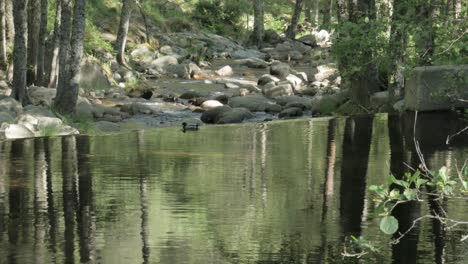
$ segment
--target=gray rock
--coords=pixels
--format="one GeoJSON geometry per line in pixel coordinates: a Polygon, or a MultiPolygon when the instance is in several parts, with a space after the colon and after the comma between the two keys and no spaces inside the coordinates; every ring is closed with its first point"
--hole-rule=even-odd
{"type": "Polygon", "coordinates": [[[46,129],[51,129],[56,128],[62,126],[63,123],[61,119],[55,117],[33,116],[28,114],[24,114],[20,116],[19,115],[17,122],[17,124],[22,125],[26,127],[31,131],[38,131],[46,129]]]}
{"type": "Polygon", "coordinates": [[[31,104],[36,105],[42,105],[51,106],[56,95],[56,89],[52,89],[43,87],[32,86],[28,88],[29,97],[31,104]]]}
{"type": "Polygon", "coordinates": [[[291,118],[298,117],[303,115],[303,111],[301,108],[297,107],[292,107],[284,110],[280,113],[278,114],[279,118],[291,118]]]}
{"type": "Polygon", "coordinates": [[[238,50],[232,53],[232,57],[235,59],[242,59],[255,57],[256,58],[265,58],[266,55],[263,53],[257,50],[251,49],[244,49],[246,50],[241,49],[243,50],[238,50]]]}
{"type": "Polygon", "coordinates": [[[291,72],[291,68],[290,68],[289,64],[278,62],[274,62],[270,67],[270,74],[279,78],[282,79],[286,78],[291,72]]]}
{"type": "Polygon", "coordinates": [[[244,79],[228,78],[219,78],[221,79],[217,79],[216,82],[218,84],[224,84],[229,83],[234,84],[242,88],[244,87],[255,86],[257,85],[257,83],[253,81],[243,80],[244,79]]]}
{"type": "Polygon", "coordinates": [[[217,71],[216,72],[217,75],[221,77],[225,77],[232,76],[234,73],[233,68],[228,65],[227,65],[223,67],[217,71]]]}
{"type": "Polygon", "coordinates": [[[202,108],[205,110],[210,110],[219,107],[223,106],[224,105],[220,102],[215,100],[206,100],[208,101],[204,101],[201,105],[201,109],[202,108]]]}
{"type": "Polygon", "coordinates": [[[94,115],[93,114],[93,108],[91,104],[83,102],[79,103],[78,102],[76,109],[76,115],[81,118],[90,119],[92,119],[94,115]]]}
{"type": "Polygon", "coordinates": [[[275,84],[279,82],[280,80],[280,79],[274,76],[269,74],[265,74],[260,77],[257,83],[257,84],[261,86],[265,85],[269,83],[273,83],[275,84]]]}
{"type": "Polygon", "coordinates": [[[279,112],[283,109],[280,106],[269,100],[263,96],[259,95],[252,95],[254,96],[233,97],[229,99],[229,105],[234,108],[245,108],[253,112],[279,112]]]}
{"type": "Polygon", "coordinates": [[[225,83],[224,86],[224,88],[229,89],[239,89],[240,87],[241,86],[231,83],[225,83]]]}
{"type": "Polygon", "coordinates": [[[269,65],[269,63],[261,59],[253,57],[254,58],[249,58],[236,60],[235,59],[234,64],[242,66],[245,66],[249,68],[260,68],[258,69],[267,68],[269,65]]]}
{"type": "Polygon", "coordinates": [[[248,109],[244,108],[234,108],[232,109],[221,113],[218,118],[217,124],[224,124],[239,123],[243,122],[243,121],[254,117],[254,116],[248,109]]]}
{"type": "Polygon", "coordinates": [[[23,111],[23,108],[21,104],[17,101],[10,97],[8,97],[1,100],[0,101],[0,112],[5,112],[5,111],[16,114],[15,115],[15,116],[19,114],[23,111]]]}
{"type": "Polygon", "coordinates": [[[375,109],[377,109],[382,106],[389,102],[389,95],[388,91],[381,91],[383,92],[378,92],[371,95],[370,98],[370,108],[375,109]]]}
{"type": "Polygon", "coordinates": [[[317,67],[318,73],[314,74],[316,75],[314,76],[316,81],[322,82],[326,80],[332,81],[338,77],[338,72],[336,66],[333,64],[327,64],[325,65],[321,65],[317,67]]]}
{"type": "Polygon", "coordinates": [[[161,71],[163,71],[170,65],[175,65],[179,64],[177,58],[173,56],[163,56],[151,62],[151,67],[152,67],[161,71]]]}
{"type": "Polygon", "coordinates": [[[303,85],[303,80],[295,75],[291,74],[289,74],[286,78],[287,81],[292,85],[295,90],[303,85]]]}
{"type": "Polygon", "coordinates": [[[221,113],[230,111],[232,108],[228,106],[224,106],[216,108],[207,111],[202,114],[200,118],[202,122],[210,124],[214,124],[218,122],[220,117],[221,113]]]}
{"type": "Polygon", "coordinates": [[[148,63],[149,63],[153,60],[155,56],[155,52],[151,51],[147,44],[141,44],[137,46],[136,46],[130,54],[133,61],[148,63]]]}
{"type": "Polygon", "coordinates": [[[349,95],[348,91],[340,91],[340,92],[332,95],[316,96],[312,98],[311,106],[311,110],[315,113],[315,112],[324,114],[328,114],[333,112],[337,110],[339,106],[340,106],[344,103],[349,99],[349,95]]]}
{"type": "Polygon", "coordinates": [[[293,95],[295,96],[286,96],[276,97],[275,100],[277,103],[278,104],[282,106],[294,105],[295,104],[302,105],[306,106],[307,109],[310,109],[312,100],[310,97],[305,97],[297,96],[293,95]]]}
{"type": "Polygon", "coordinates": [[[0,126],[3,123],[13,123],[15,119],[15,118],[11,113],[11,112],[7,111],[9,112],[0,112],[0,126]]]}
{"type": "Polygon", "coordinates": [[[458,107],[463,108],[468,108],[468,79],[465,77],[468,76],[468,65],[454,65],[450,66],[433,66],[419,67],[415,68],[406,82],[405,91],[405,108],[409,110],[418,111],[424,111],[447,110],[458,107]]]}
{"type": "Polygon", "coordinates": [[[87,91],[106,90],[111,89],[111,83],[110,79],[111,73],[107,73],[98,61],[94,59],[85,59],[82,63],[79,77],[80,83],[80,87],[87,91]]]}
{"type": "Polygon", "coordinates": [[[25,126],[20,124],[6,124],[5,122],[3,126],[2,124],[2,130],[6,139],[16,139],[27,138],[31,138],[35,136],[34,132],[29,129],[25,126]]]}
{"type": "Polygon", "coordinates": [[[196,91],[192,90],[185,92],[180,95],[179,97],[180,99],[184,99],[188,100],[200,97],[202,97],[202,94],[196,91]]]}
{"type": "Polygon", "coordinates": [[[265,86],[263,87],[262,92],[266,97],[271,98],[277,97],[280,96],[289,96],[294,94],[293,88],[291,84],[281,84],[276,86],[269,88],[271,87],[265,86]]]}
{"type": "Polygon", "coordinates": [[[317,45],[316,36],[310,34],[308,35],[304,35],[297,40],[308,45],[312,47],[318,46],[317,45]]]}

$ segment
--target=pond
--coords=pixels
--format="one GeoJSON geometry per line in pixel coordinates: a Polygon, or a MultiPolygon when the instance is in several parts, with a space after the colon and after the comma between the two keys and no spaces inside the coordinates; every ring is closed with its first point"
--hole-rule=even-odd
{"type": "MultiPolygon", "coordinates": [[[[391,170],[397,176],[409,170],[406,166],[418,166],[418,158],[412,146],[414,116],[409,114],[401,117],[382,115],[347,118],[304,119],[266,123],[202,127],[199,131],[183,133],[179,128],[167,128],[110,135],[28,139],[10,142],[0,142],[0,263],[347,263],[358,263],[355,259],[343,259],[344,245],[350,236],[363,236],[379,248],[378,254],[368,254],[359,263],[466,263],[468,256],[468,240],[461,241],[468,233],[468,227],[463,224],[446,231],[438,221],[427,219],[420,222],[396,245],[389,244],[393,238],[379,231],[379,219],[371,214],[376,205],[368,189],[371,184],[384,184],[391,170]]],[[[451,138],[450,144],[446,144],[447,135],[454,134],[468,124],[461,116],[445,114],[428,114],[419,116],[415,134],[430,168],[440,168],[444,164],[453,169],[468,158],[468,136],[466,132],[451,138]]],[[[395,213],[403,233],[418,217],[432,213],[435,208],[442,208],[454,219],[468,221],[468,199],[445,200],[436,205],[432,202],[412,203],[397,208],[395,213]]]]}

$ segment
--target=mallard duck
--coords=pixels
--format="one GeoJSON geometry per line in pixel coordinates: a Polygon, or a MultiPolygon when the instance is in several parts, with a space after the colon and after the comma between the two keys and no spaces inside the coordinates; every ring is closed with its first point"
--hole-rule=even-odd
{"type": "Polygon", "coordinates": [[[199,130],[199,125],[197,124],[188,124],[185,122],[183,122],[182,125],[182,130],[183,132],[190,131],[195,131],[199,130]]]}

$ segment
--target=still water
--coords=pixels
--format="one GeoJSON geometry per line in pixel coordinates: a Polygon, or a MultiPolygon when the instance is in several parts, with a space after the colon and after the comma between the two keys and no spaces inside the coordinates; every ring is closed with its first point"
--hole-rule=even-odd
{"type": "MultiPolygon", "coordinates": [[[[468,263],[468,241],[460,241],[468,232],[468,227],[461,225],[447,231],[439,222],[428,219],[421,222],[397,245],[390,245],[391,237],[379,232],[379,220],[371,215],[375,204],[368,190],[369,185],[384,183],[391,170],[397,176],[408,170],[403,164],[418,166],[413,146],[413,116],[396,117],[383,115],[371,117],[301,120],[254,124],[203,127],[198,132],[182,133],[178,127],[113,135],[31,139],[0,143],[0,263],[283,263],[468,263]],[[379,248],[378,254],[368,254],[360,260],[342,258],[345,243],[350,235],[366,237],[379,248]]],[[[437,168],[445,164],[453,169],[468,158],[468,133],[463,133],[453,138],[448,146],[445,142],[448,135],[467,125],[461,116],[433,114],[419,117],[416,135],[429,166],[437,168]]],[[[403,232],[419,217],[433,212],[435,207],[444,209],[453,219],[468,221],[468,199],[456,199],[446,201],[413,203],[397,208],[394,215],[398,218],[403,232]]]]}

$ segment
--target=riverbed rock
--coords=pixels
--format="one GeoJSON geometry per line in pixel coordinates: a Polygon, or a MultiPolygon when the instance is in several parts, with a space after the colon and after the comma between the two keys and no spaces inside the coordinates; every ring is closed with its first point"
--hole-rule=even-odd
{"type": "Polygon", "coordinates": [[[270,112],[275,113],[279,112],[283,109],[274,102],[260,95],[252,95],[248,96],[243,96],[233,97],[229,99],[229,105],[234,108],[245,108],[253,112],[270,112]]]}
{"type": "Polygon", "coordinates": [[[62,120],[58,118],[54,117],[33,116],[29,114],[24,114],[20,116],[19,115],[17,122],[17,124],[22,125],[28,128],[29,130],[34,132],[46,129],[51,129],[59,127],[63,124],[62,120]]]}
{"type": "Polygon", "coordinates": [[[304,84],[303,80],[295,75],[291,74],[290,73],[287,77],[286,75],[286,80],[291,84],[294,90],[299,89],[304,84]]]}
{"type": "Polygon", "coordinates": [[[23,125],[19,124],[9,124],[5,123],[1,126],[0,131],[0,138],[2,137],[6,139],[14,139],[31,138],[35,136],[34,132],[32,131],[27,127],[23,125]]]}
{"type": "Polygon", "coordinates": [[[3,123],[13,123],[15,119],[15,117],[9,112],[0,112],[0,126],[3,123]]]}
{"type": "Polygon", "coordinates": [[[305,97],[294,95],[292,96],[283,96],[274,98],[274,99],[278,105],[285,106],[286,108],[290,108],[288,107],[296,105],[301,105],[306,107],[306,109],[310,109],[311,107],[312,99],[309,97],[305,97]]]}
{"type": "Polygon", "coordinates": [[[347,91],[341,91],[337,93],[330,95],[325,95],[315,96],[312,98],[311,105],[311,110],[315,113],[325,114],[329,114],[337,110],[339,106],[340,106],[344,103],[349,99],[349,92],[347,91]]]}
{"type": "Polygon", "coordinates": [[[32,86],[28,88],[28,92],[30,101],[31,104],[36,105],[40,105],[51,106],[56,95],[56,89],[47,88],[43,87],[32,86]]]}
{"type": "Polygon", "coordinates": [[[215,100],[206,100],[201,104],[201,108],[205,110],[210,110],[219,107],[223,106],[224,105],[220,102],[215,100]]]}
{"type": "Polygon", "coordinates": [[[249,68],[257,68],[259,69],[268,68],[269,64],[269,63],[263,60],[258,58],[252,57],[253,58],[239,59],[234,61],[234,64],[237,65],[241,66],[245,66],[249,68]]]}
{"type": "Polygon", "coordinates": [[[270,67],[270,74],[279,78],[280,79],[284,79],[291,73],[291,69],[289,65],[289,64],[284,63],[280,62],[274,62],[270,67]]]}
{"type": "Polygon", "coordinates": [[[257,82],[258,85],[261,86],[265,85],[269,83],[273,83],[276,84],[281,80],[275,76],[269,74],[265,74],[261,76],[257,82]]]}
{"type": "Polygon", "coordinates": [[[223,112],[219,115],[218,119],[217,124],[226,124],[239,123],[243,122],[243,121],[254,117],[254,116],[248,109],[244,108],[232,108],[231,110],[223,112]]]}
{"type": "Polygon", "coordinates": [[[255,57],[256,58],[265,58],[266,56],[265,54],[255,49],[241,49],[231,53],[232,57],[235,59],[242,59],[255,57]]]}
{"type": "Polygon", "coordinates": [[[304,35],[297,40],[307,45],[312,47],[316,47],[317,45],[317,43],[316,36],[315,36],[311,34],[307,35],[304,35]]]}
{"type": "Polygon", "coordinates": [[[271,87],[273,86],[266,85],[262,87],[262,93],[268,98],[272,98],[280,96],[289,96],[294,94],[293,86],[289,83],[285,83],[283,84],[279,84],[275,86],[271,87]]]}
{"type": "Polygon", "coordinates": [[[80,73],[79,77],[80,87],[86,91],[106,90],[110,89],[111,85],[111,80],[110,73],[106,72],[101,64],[95,59],[86,58],[82,61],[80,73]]]}
{"type": "Polygon", "coordinates": [[[221,106],[223,107],[218,107],[207,111],[202,114],[200,118],[202,122],[210,124],[214,124],[218,122],[219,120],[219,115],[220,117],[221,113],[226,112],[231,110],[233,109],[229,106],[221,106]]]}
{"type": "Polygon", "coordinates": [[[418,111],[426,111],[447,110],[455,108],[468,108],[468,81],[466,77],[468,74],[468,65],[452,65],[448,66],[428,66],[415,68],[406,82],[405,93],[405,108],[409,110],[418,111]]]}
{"type": "Polygon", "coordinates": [[[317,73],[314,75],[315,79],[315,81],[324,82],[322,81],[327,80],[331,81],[337,78],[338,76],[338,71],[335,64],[324,64],[326,65],[321,65],[317,67],[318,73],[317,73]]]}
{"type": "Polygon", "coordinates": [[[151,67],[162,72],[163,71],[164,71],[171,65],[175,65],[179,64],[177,58],[173,56],[162,56],[151,62],[151,67]]]}
{"type": "Polygon", "coordinates": [[[234,72],[231,66],[227,65],[223,67],[215,72],[216,74],[217,75],[221,77],[226,77],[231,76],[235,73],[234,72]]]}
{"type": "Polygon", "coordinates": [[[202,97],[202,95],[201,93],[194,90],[191,90],[187,91],[183,93],[179,96],[180,99],[184,99],[188,100],[200,97],[202,97]]]}
{"type": "Polygon", "coordinates": [[[137,45],[130,54],[133,61],[146,63],[150,63],[154,60],[156,53],[150,49],[148,45],[146,44],[139,44],[141,45],[137,45]]]}
{"type": "Polygon", "coordinates": [[[6,97],[8,98],[1,99],[0,102],[0,112],[7,112],[14,115],[15,116],[19,114],[23,111],[23,108],[21,104],[17,101],[10,97],[6,97]]]}
{"type": "Polygon", "coordinates": [[[281,118],[290,118],[299,117],[303,115],[303,111],[301,108],[297,107],[290,107],[292,108],[288,108],[279,113],[278,117],[281,118]]]}

